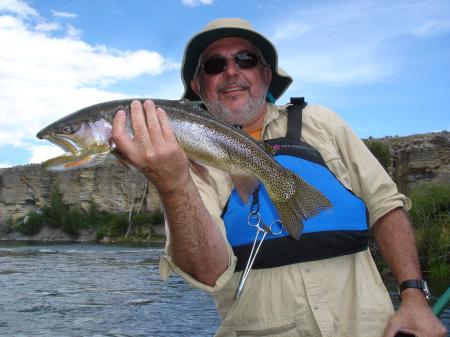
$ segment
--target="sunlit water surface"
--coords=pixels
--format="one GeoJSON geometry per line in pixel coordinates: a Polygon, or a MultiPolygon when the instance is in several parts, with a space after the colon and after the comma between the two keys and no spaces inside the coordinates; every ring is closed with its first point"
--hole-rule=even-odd
{"type": "MultiPolygon", "coordinates": [[[[163,252],[163,246],[137,246],[90,244],[66,244],[22,243],[0,242],[0,336],[5,337],[38,336],[72,337],[79,336],[87,337],[118,336],[174,337],[181,336],[212,336],[220,323],[213,300],[210,295],[190,286],[178,277],[171,277],[166,283],[159,279],[159,259],[163,252]]],[[[450,313],[448,308],[441,317],[448,327],[450,324],[450,313]]],[[[388,286],[395,300],[394,283],[387,280],[388,286]]],[[[445,284],[439,285],[438,293],[444,290],[445,284]]]]}
{"type": "Polygon", "coordinates": [[[57,337],[70,336],[211,336],[220,324],[213,300],[207,293],[193,288],[177,277],[172,277],[166,282],[159,280],[158,261],[163,252],[163,247],[86,244],[36,244],[32,245],[0,243],[0,336],[53,336],[57,337]]]}

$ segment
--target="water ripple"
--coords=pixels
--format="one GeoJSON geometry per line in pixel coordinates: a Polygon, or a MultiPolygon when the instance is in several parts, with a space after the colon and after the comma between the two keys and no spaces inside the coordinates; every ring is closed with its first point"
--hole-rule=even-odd
{"type": "Polygon", "coordinates": [[[200,337],[213,335],[220,322],[214,304],[208,294],[192,288],[176,277],[170,278],[168,282],[162,282],[159,277],[158,265],[160,257],[163,253],[163,247],[106,245],[94,244],[10,244],[0,243],[0,266],[7,266],[0,270],[0,299],[0,337],[39,336],[60,337],[87,336],[179,337],[191,335],[200,337]]]}

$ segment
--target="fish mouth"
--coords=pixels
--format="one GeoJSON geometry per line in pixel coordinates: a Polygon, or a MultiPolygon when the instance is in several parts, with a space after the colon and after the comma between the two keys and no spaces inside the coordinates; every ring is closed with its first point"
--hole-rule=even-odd
{"type": "Polygon", "coordinates": [[[84,168],[94,166],[98,161],[103,159],[111,151],[109,144],[104,144],[94,145],[90,148],[83,147],[75,141],[67,136],[56,134],[50,134],[48,135],[39,135],[39,138],[47,140],[56,145],[65,151],[65,154],[50,159],[43,162],[42,165],[45,169],[52,171],[65,171],[73,169],[84,168]]]}
{"type": "Polygon", "coordinates": [[[75,142],[71,139],[60,135],[55,134],[53,135],[41,136],[40,139],[44,139],[49,141],[58,146],[66,152],[65,156],[76,156],[80,154],[81,150],[77,143],[75,142]]]}

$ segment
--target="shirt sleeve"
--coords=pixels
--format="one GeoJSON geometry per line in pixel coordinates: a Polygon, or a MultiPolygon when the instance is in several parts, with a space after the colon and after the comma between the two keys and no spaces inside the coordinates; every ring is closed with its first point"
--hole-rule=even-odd
{"type": "MultiPolygon", "coordinates": [[[[175,273],[192,285],[196,287],[212,293],[223,288],[233,275],[237,259],[234,255],[231,247],[227,240],[228,262],[228,267],[220,277],[219,277],[214,286],[210,286],[203,283],[194,278],[191,274],[184,272],[173,260],[170,254],[170,238],[166,223],[166,239],[165,255],[161,257],[159,266],[161,279],[166,280],[171,274],[175,273]]],[[[225,227],[220,215],[222,211],[220,205],[217,192],[214,182],[207,183],[196,175],[195,173],[191,172],[191,175],[196,185],[203,202],[210,213],[217,226],[218,226],[226,241],[225,227]]]]}
{"type": "Polygon", "coordinates": [[[334,142],[347,171],[343,173],[348,175],[352,191],[362,199],[364,200],[369,212],[369,225],[371,226],[381,217],[390,211],[396,208],[401,207],[409,210],[411,206],[411,201],[399,192],[396,185],[388,174],[364,143],[338,115],[332,112],[332,117],[333,121],[330,125],[334,127],[334,142]]]}

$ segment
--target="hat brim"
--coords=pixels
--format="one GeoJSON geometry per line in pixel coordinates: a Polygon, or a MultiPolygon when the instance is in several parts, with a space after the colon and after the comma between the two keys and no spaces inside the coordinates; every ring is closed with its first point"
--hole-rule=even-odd
{"type": "Polygon", "coordinates": [[[182,78],[185,89],[184,98],[191,100],[200,100],[191,87],[191,82],[200,57],[205,48],[213,42],[226,37],[239,37],[247,40],[254,44],[262,53],[265,59],[271,67],[272,71],[272,80],[269,89],[270,92],[275,99],[278,99],[292,82],[292,78],[278,67],[277,53],[273,45],[262,35],[250,30],[239,28],[225,27],[210,30],[202,32],[193,37],[188,43],[184,55],[182,73],[182,78]]]}

